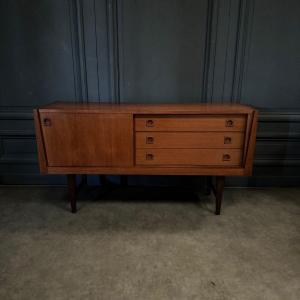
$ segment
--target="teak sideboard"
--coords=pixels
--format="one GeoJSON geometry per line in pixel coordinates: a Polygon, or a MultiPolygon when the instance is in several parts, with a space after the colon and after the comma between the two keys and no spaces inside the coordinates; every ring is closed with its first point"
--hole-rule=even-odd
{"type": "Polygon", "coordinates": [[[76,174],[102,174],[129,175],[133,174],[148,175],[195,175],[216,176],[216,186],[212,188],[216,197],[216,214],[220,214],[224,183],[224,176],[249,176],[252,172],[256,138],[257,118],[258,112],[250,106],[232,104],[156,104],[152,105],[136,104],[99,104],[95,103],[87,104],[63,102],[56,102],[34,110],[34,114],[40,170],[44,174],[67,174],[71,211],[76,213],[76,174]]]}

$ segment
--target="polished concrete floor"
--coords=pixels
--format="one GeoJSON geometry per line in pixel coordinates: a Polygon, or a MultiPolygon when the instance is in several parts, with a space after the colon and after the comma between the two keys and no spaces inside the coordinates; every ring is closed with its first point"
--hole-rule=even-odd
{"type": "Polygon", "coordinates": [[[192,193],[183,190],[140,188],[117,189],[102,195],[97,187],[83,191],[80,196],[78,214],[71,214],[66,210],[65,191],[63,187],[0,187],[0,299],[56,300],[65,299],[126,299],[130,300],[163,299],[254,299],[287,300],[300,299],[300,189],[295,188],[285,189],[226,189],[222,216],[212,215],[213,199],[207,196],[198,198],[192,193]]]}

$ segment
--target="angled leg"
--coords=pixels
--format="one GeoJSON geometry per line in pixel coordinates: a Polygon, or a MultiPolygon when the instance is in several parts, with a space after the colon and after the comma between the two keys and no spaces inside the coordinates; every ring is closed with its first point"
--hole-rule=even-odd
{"type": "Polygon", "coordinates": [[[224,176],[217,176],[216,179],[216,186],[215,190],[216,204],[215,214],[218,215],[220,215],[221,210],[222,198],[223,200],[224,183],[225,179],[224,176]]]}
{"type": "Polygon", "coordinates": [[[71,208],[71,212],[74,213],[76,213],[77,209],[76,204],[76,175],[72,174],[68,174],[70,175],[67,175],[68,188],[69,198],[71,208]]]}

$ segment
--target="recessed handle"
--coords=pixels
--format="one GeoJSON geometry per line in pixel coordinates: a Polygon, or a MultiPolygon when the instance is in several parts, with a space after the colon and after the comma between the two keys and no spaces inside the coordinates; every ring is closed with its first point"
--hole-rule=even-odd
{"type": "Polygon", "coordinates": [[[225,126],[228,127],[233,127],[234,125],[234,121],[230,119],[228,119],[227,121],[226,119],[225,126]]]}
{"type": "Polygon", "coordinates": [[[147,136],[146,139],[146,144],[153,144],[154,142],[154,138],[150,136],[147,136]]]}
{"type": "Polygon", "coordinates": [[[231,160],[231,156],[228,154],[223,154],[223,161],[230,161],[231,160]]]}
{"type": "Polygon", "coordinates": [[[225,136],[224,139],[224,144],[231,144],[232,142],[232,138],[227,136],[225,136]]]}
{"type": "Polygon", "coordinates": [[[47,118],[44,118],[43,121],[43,125],[46,126],[51,126],[52,122],[51,124],[51,119],[47,118]]]}
{"type": "Polygon", "coordinates": [[[146,121],[146,127],[154,127],[154,121],[150,119],[146,121]]]}
{"type": "Polygon", "coordinates": [[[146,160],[153,160],[154,159],[154,155],[151,153],[146,153],[146,160]]]}

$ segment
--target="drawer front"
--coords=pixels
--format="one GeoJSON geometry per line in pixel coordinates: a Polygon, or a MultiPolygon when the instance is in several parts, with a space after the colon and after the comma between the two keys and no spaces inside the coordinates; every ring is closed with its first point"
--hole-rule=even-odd
{"type": "Polygon", "coordinates": [[[238,149],[136,149],[136,165],[171,166],[240,166],[242,157],[242,151],[238,149]]]}
{"type": "Polygon", "coordinates": [[[244,141],[244,133],[240,132],[215,132],[211,133],[207,132],[136,132],[136,148],[146,148],[150,149],[155,148],[235,148],[239,149],[243,147],[244,141]]]}
{"type": "Polygon", "coordinates": [[[233,131],[242,132],[245,130],[246,122],[246,117],[242,115],[226,116],[196,116],[161,116],[135,117],[135,130],[138,131],[205,131],[233,131]]]}

